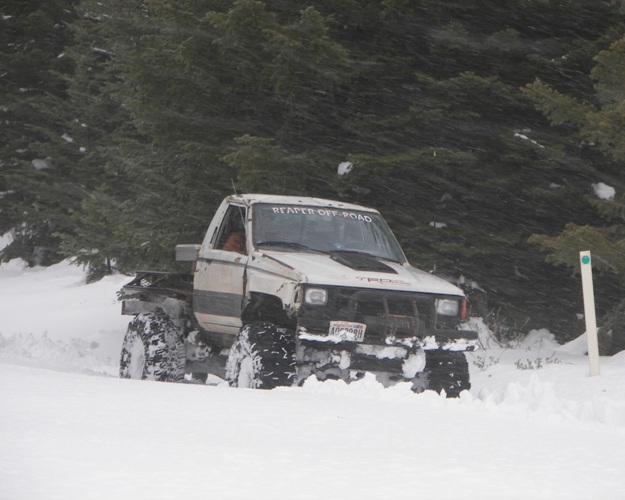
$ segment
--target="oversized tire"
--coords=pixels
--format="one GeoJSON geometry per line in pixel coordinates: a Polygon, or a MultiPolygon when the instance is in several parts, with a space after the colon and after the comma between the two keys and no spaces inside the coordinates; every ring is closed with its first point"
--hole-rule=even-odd
{"type": "Polygon", "coordinates": [[[464,390],[469,390],[471,387],[468,362],[463,351],[433,350],[431,351],[426,351],[426,364],[424,372],[427,374],[427,381],[428,389],[433,390],[440,393],[444,390],[448,398],[457,397],[464,390]]]}
{"type": "Polygon", "coordinates": [[[162,309],[158,309],[154,312],[138,314],[129,324],[122,348],[120,363],[120,378],[127,378],[175,382],[180,381],[184,378],[185,370],[185,355],[183,333],[182,329],[162,309]]]}
{"type": "Polygon", "coordinates": [[[295,341],[292,332],[269,322],[253,322],[244,326],[237,335],[230,350],[226,366],[226,379],[232,387],[270,389],[281,386],[292,386],[296,380],[295,341]]]}

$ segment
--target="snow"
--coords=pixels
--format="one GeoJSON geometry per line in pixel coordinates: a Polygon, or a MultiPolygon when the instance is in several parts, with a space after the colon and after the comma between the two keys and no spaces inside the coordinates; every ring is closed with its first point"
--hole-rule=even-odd
{"type": "Polygon", "coordinates": [[[604,200],[612,200],[616,193],[613,187],[609,186],[602,182],[592,184],[592,187],[597,197],[604,200]]]}
{"type": "Polygon", "coordinates": [[[43,170],[52,168],[51,160],[47,159],[34,159],[30,162],[36,170],[43,170]]]}
{"type": "Polygon", "coordinates": [[[430,391],[416,395],[404,383],[384,390],[371,376],[350,385],[337,381],[308,380],[303,387],[263,391],[214,386],[123,380],[116,377],[119,352],[128,318],[121,316],[115,293],[128,278],[116,275],[88,285],[83,270],[64,262],[48,268],[30,268],[17,259],[0,267],[0,500],[149,498],[154,499],[392,499],[399,498],[474,499],[625,499],[625,352],[601,359],[601,376],[590,378],[584,337],[560,347],[547,330],[535,330],[513,346],[500,347],[479,318],[471,321],[486,349],[469,355],[473,388],[456,399],[446,399],[430,391]]]}
{"type": "Polygon", "coordinates": [[[447,224],[442,222],[431,221],[429,224],[429,226],[435,228],[435,229],[439,229],[446,228],[447,226],[447,224]]]}
{"type": "Polygon", "coordinates": [[[527,140],[534,144],[544,150],[544,146],[532,139],[531,139],[526,135],[522,133],[516,132],[512,135],[516,138],[523,140],[527,140]]]}
{"type": "Polygon", "coordinates": [[[339,176],[344,176],[348,174],[352,171],[354,165],[350,162],[341,162],[338,166],[337,172],[339,176]]]}

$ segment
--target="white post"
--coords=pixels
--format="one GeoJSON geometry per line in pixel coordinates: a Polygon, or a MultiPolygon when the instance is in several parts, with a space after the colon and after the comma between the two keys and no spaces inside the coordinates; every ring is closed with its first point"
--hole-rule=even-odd
{"type": "Polygon", "coordinates": [[[584,309],[588,350],[588,354],[590,369],[590,376],[596,376],[600,374],[599,363],[598,341],[596,319],[592,273],[591,256],[589,251],[581,251],[580,256],[582,285],[583,289],[584,309]]]}

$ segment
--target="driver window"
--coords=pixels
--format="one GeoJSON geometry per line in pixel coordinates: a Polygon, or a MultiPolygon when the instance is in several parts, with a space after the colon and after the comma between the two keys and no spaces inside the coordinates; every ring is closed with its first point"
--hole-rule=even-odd
{"type": "Polygon", "coordinates": [[[246,218],[246,211],[245,207],[235,206],[230,206],[227,211],[217,241],[216,248],[223,250],[235,252],[247,255],[246,242],[245,226],[244,222],[246,218]]]}

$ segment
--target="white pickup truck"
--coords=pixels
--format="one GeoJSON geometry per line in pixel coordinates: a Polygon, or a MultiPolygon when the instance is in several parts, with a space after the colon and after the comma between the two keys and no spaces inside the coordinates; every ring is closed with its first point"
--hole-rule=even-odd
{"type": "Polygon", "coordinates": [[[231,386],[261,388],[302,384],[309,376],[353,381],[370,371],[385,386],[402,381],[411,383],[416,393],[429,388],[453,396],[470,387],[468,365],[464,352],[476,349],[477,332],[462,329],[467,309],[464,292],[453,284],[411,266],[384,219],[376,210],[343,202],[304,197],[247,194],[226,197],[215,214],[201,245],[176,245],[176,260],[191,262],[190,273],[140,272],[122,291],[123,313],[133,315],[122,347],[120,377],[207,383],[226,380],[231,386]]]}

